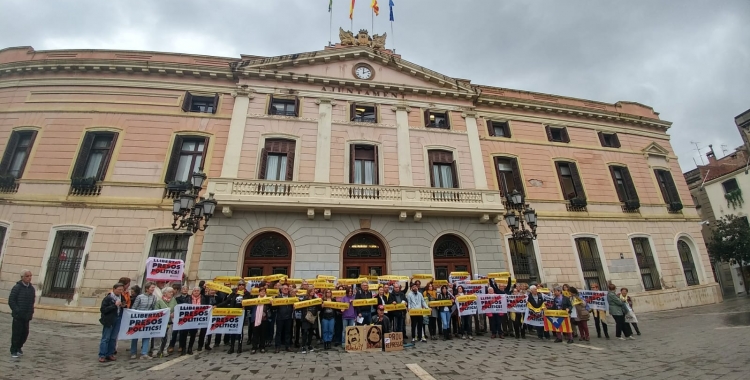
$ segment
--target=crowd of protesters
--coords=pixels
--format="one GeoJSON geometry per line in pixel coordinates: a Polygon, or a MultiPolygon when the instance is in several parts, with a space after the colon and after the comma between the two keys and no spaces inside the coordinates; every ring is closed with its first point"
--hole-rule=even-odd
{"type": "MultiPolygon", "coordinates": [[[[195,287],[148,282],[141,288],[122,277],[101,303],[101,322],[103,329],[99,353],[99,362],[115,361],[118,328],[124,308],[143,311],[147,310],[168,309],[172,312],[177,304],[207,305],[228,308],[242,308],[244,313],[244,326],[241,334],[206,335],[206,329],[173,331],[171,322],[164,337],[160,339],[141,339],[140,353],[137,339],[130,342],[130,358],[149,360],[155,357],[168,357],[176,351],[180,355],[192,355],[194,351],[213,350],[223,345],[229,354],[240,353],[249,348],[250,354],[263,353],[272,349],[274,353],[297,351],[301,353],[313,352],[317,348],[328,350],[344,345],[346,326],[377,324],[386,332],[402,332],[405,342],[426,342],[430,340],[473,339],[478,335],[489,335],[490,339],[503,339],[508,336],[523,340],[533,330],[539,339],[551,339],[550,333],[541,328],[524,324],[521,313],[502,313],[459,316],[454,306],[429,307],[429,302],[450,300],[455,305],[456,298],[467,293],[461,284],[436,288],[431,281],[423,287],[419,279],[409,284],[403,291],[399,282],[379,286],[374,296],[367,281],[351,286],[340,285],[335,288],[343,291],[344,297],[333,297],[331,289],[318,289],[305,280],[299,285],[287,284],[285,280],[256,284],[258,290],[255,296],[244,280],[239,280],[229,294],[205,288],[203,280],[195,287]],[[266,296],[269,289],[276,289],[277,298],[296,298],[301,301],[319,298],[323,300],[348,303],[349,307],[343,310],[318,305],[295,309],[293,304],[274,306],[267,304],[242,306],[243,300],[266,296]],[[377,298],[377,305],[353,307],[354,300],[377,298]],[[432,309],[430,316],[410,316],[409,309],[432,309]],[[405,304],[405,310],[387,310],[387,305],[405,304]],[[410,327],[407,331],[407,316],[410,327]]],[[[544,297],[535,285],[504,283],[499,284],[489,278],[485,291],[489,294],[527,294],[529,307],[568,311],[574,330],[569,334],[557,333],[555,342],[589,341],[588,321],[592,315],[598,338],[610,338],[605,311],[591,309],[579,295],[577,289],[565,285],[553,288],[551,296],[544,297]]],[[[609,313],[615,322],[615,336],[620,339],[633,339],[631,325],[640,336],[637,324],[633,322],[632,301],[624,287],[618,295],[615,285],[610,284],[608,293],[609,313]]],[[[21,353],[20,348],[11,347],[12,352],[21,353]]],[[[599,290],[595,284],[591,290],[599,290]]]]}

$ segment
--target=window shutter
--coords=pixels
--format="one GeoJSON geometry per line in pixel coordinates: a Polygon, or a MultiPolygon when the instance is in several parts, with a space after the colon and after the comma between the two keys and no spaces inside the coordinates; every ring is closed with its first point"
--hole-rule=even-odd
{"type": "MultiPolygon", "coordinates": [[[[179,135],[176,135],[174,141],[168,165],[167,170],[165,177],[165,183],[175,180],[176,171],[178,165],[183,143],[183,137],[179,135]]],[[[204,149],[205,152],[205,146],[204,149]]]]}
{"type": "MultiPolygon", "coordinates": [[[[617,186],[617,181],[615,173],[616,166],[609,166],[609,168],[611,176],[618,198],[619,201],[622,202],[628,200],[627,194],[623,194],[621,188],[617,186]]],[[[621,167],[621,173],[623,173],[623,182],[625,182],[624,176],[624,172],[621,167]]],[[[599,132],[600,137],[601,139],[601,132],[599,132]]]]}
{"type": "Polygon", "coordinates": [[[582,183],[581,178],[577,169],[577,164],[570,162],[572,163],[568,163],[570,170],[573,183],[575,188],[578,199],[586,199],[585,192],[582,183]]]}
{"type": "Polygon", "coordinates": [[[486,123],[488,132],[488,136],[495,136],[494,131],[493,122],[490,120],[486,120],[486,123]]]}
{"type": "Polygon", "coordinates": [[[551,130],[550,126],[545,126],[546,136],[547,134],[548,141],[553,141],[552,134],[551,135],[551,130]]]}
{"type": "Polygon", "coordinates": [[[606,147],[606,141],[605,141],[603,132],[598,132],[597,134],[601,145],[602,147],[606,147]]]}
{"type": "Polygon", "coordinates": [[[568,134],[567,127],[563,127],[562,130],[562,134],[563,142],[568,143],[570,142],[570,139],[568,134]]]}
{"type": "Polygon", "coordinates": [[[451,125],[451,113],[450,111],[446,111],[445,113],[445,117],[446,125],[447,129],[450,129],[451,125]]]}
{"type": "Polygon", "coordinates": [[[267,148],[262,148],[261,151],[260,167],[258,169],[258,179],[266,179],[266,172],[268,153],[266,149],[267,148]]]}
{"type": "Polygon", "coordinates": [[[626,200],[634,201],[638,201],[639,199],[634,183],[628,169],[624,166],[622,169],[623,179],[627,193],[626,200]]]}
{"type": "Polygon", "coordinates": [[[0,163],[0,173],[7,174],[14,154],[18,143],[20,139],[18,131],[12,131],[10,136],[4,153],[2,159],[0,163]]]}
{"type": "Polygon", "coordinates": [[[525,191],[524,186],[522,179],[520,169],[518,164],[518,160],[514,158],[509,161],[511,161],[512,175],[514,183],[516,187],[521,194],[525,196],[525,191]]]}
{"type": "Polygon", "coordinates": [[[199,170],[203,172],[204,171],[204,167],[206,160],[209,144],[210,140],[209,136],[204,139],[204,147],[202,152],[201,163],[199,167],[199,170]]]}
{"type": "Polygon", "coordinates": [[[350,172],[349,183],[354,183],[356,154],[356,145],[352,144],[350,146],[350,172]]]}
{"type": "Polygon", "coordinates": [[[612,136],[613,147],[616,148],[620,148],[621,146],[617,133],[614,133],[612,136]]]}
{"type": "Polygon", "coordinates": [[[80,178],[83,176],[87,162],[92,146],[94,140],[95,134],[94,132],[86,132],[80,148],[79,152],[73,171],[71,178],[80,178]]]}
{"type": "Polygon", "coordinates": [[[429,109],[426,109],[423,114],[425,127],[429,127],[430,125],[430,120],[429,115],[430,117],[430,113],[429,109]]]}
{"type": "Polygon", "coordinates": [[[672,177],[671,172],[667,171],[664,171],[666,180],[667,190],[669,197],[669,202],[680,202],[679,194],[674,181],[672,177]]]}
{"type": "Polygon", "coordinates": [[[273,95],[269,95],[268,98],[267,111],[267,115],[272,115],[274,114],[273,109],[273,101],[274,103],[273,95]]]}
{"type": "Polygon", "coordinates": [[[97,180],[104,180],[108,168],[112,158],[115,146],[116,145],[119,133],[112,133],[112,138],[109,150],[102,165],[101,172],[97,180]]]}
{"type": "Polygon", "coordinates": [[[354,120],[356,116],[356,105],[355,103],[351,103],[350,106],[350,121],[354,121],[354,120]]]}
{"type": "Polygon", "coordinates": [[[430,181],[431,187],[435,187],[435,182],[433,166],[434,166],[433,152],[428,151],[428,168],[430,179],[430,181]]]}
{"type": "Polygon", "coordinates": [[[451,164],[452,168],[452,176],[454,188],[459,188],[458,175],[457,169],[457,165],[455,160],[453,160],[451,164]]]}
{"type": "Polygon", "coordinates": [[[509,122],[506,122],[505,121],[503,129],[504,127],[505,136],[506,138],[510,138],[511,137],[510,124],[509,122]]]}
{"type": "Polygon", "coordinates": [[[294,161],[295,155],[293,150],[288,153],[287,154],[287,160],[286,177],[286,181],[293,181],[294,167],[294,161]]]}
{"type": "Polygon", "coordinates": [[[214,104],[212,112],[214,114],[216,114],[218,109],[219,104],[219,100],[220,96],[219,93],[215,93],[214,100],[214,104]]]}
{"type": "Polygon", "coordinates": [[[379,185],[379,163],[378,150],[378,146],[373,146],[374,160],[374,184],[379,185]]]}
{"type": "Polygon", "coordinates": [[[300,113],[300,101],[298,97],[295,97],[294,100],[294,115],[295,117],[299,117],[300,113]]]}
{"type": "Polygon", "coordinates": [[[495,170],[497,174],[499,190],[501,194],[501,195],[505,196],[507,193],[506,183],[505,182],[509,179],[505,178],[504,179],[504,175],[499,169],[499,157],[495,157],[494,160],[495,170]]]}
{"type": "Polygon", "coordinates": [[[183,112],[190,112],[190,108],[192,100],[192,95],[187,91],[186,90],[183,100],[182,107],[181,107],[183,112]]]}

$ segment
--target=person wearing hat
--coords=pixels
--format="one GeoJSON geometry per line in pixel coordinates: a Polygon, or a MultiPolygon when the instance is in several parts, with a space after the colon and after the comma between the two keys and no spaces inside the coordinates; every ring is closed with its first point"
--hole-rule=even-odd
{"type": "MultiPolygon", "coordinates": [[[[236,289],[233,289],[232,293],[219,305],[216,307],[243,308],[242,303],[243,300],[252,298],[251,293],[245,289],[246,283],[242,278],[238,283],[236,289]]],[[[242,354],[242,346],[244,338],[244,334],[241,329],[241,334],[231,334],[229,338],[229,343],[230,347],[226,353],[231,354],[235,352],[234,347],[235,341],[238,341],[237,353],[242,354]]],[[[251,307],[249,306],[244,308],[245,310],[243,316],[243,324],[248,326],[248,337],[251,337],[252,333],[252,324],[244,323],[248,316],[250,315],[251,307]]]]}
{"type": "Polygon", "coordinates": [[[383,334],[390,333],[391,329],[391,321],[385,313],[384,305],[377,305],[377,314],[372,319],[372,324],[380,326],[382,330],[383,334]]]}

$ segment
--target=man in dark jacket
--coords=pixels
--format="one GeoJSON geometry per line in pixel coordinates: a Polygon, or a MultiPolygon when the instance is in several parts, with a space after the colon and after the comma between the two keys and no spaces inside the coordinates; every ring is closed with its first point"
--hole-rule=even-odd
{"type": "Polygon", "coordinates": [[[104,297],[100,309],[101,317],[99,321],[103,326],[102,336],[99,349],[99,362],[103,363],[107,361],[115,361],[114,353],[115,352],[122,314],[123,307],[125,306],[125,300],[122,294],[124,290],[124,284],[118,283],[113,286],[111,293],[104,297]]]}
{"type": "MultiPolygon", "coordinates": [[[[290,344],[291,346],[292,325],[293,305],[282,305],[280,306],[274,306],[275,314],[276,331],[275,342],[275,353],[279,353],[282,343],[283,343],[287,352],[291,352],[290,344]]],[[[283,283],[280,294],[275,298],[289,298],[289,286],[283,283]]]]}
{"type": "Polygon", "coordinates": [[[29,324],[33,317],[35,300],[35,288],[31,285],[32,273],[28,270],[21,271],[21,278],[12,289],[9,296],[8,303],[12,313],[12,328],[11,347],[10,349],[12,358],[17,358],[23,354],[22,348],[27,339],[29,332],[29,324]]]}
{"type": "MultiPolygon", "coordinates": [[[[365,306],[355,307],[355,311],[358,313],[358,317],[362,318],[361,324],[366,325],[371,324],[372,308],[371,304],[365,306]]],[[[374,298],[371,291],[369,289],[369,283],[365,281],[361,284],[360,288],[356,294],[354,299],[370,299],[374,298]]]]}
{"type": "MultiPolygon", "coordinates": [[[[558,287],[554,287],[554,306],[549,309],[556,310],[565,310],[570,315],[572,308],[572,304],[569,298],[562,295],[562,288],[558,287]]],[[[557,336],[556,343],[562,342],[562,333],[557,332],[557,336]]],[[[572,333],[569,333],[567,344],[573,343],[573,338],[572,333]]]]}
{"type": "MultiPolygon", "coordinates": [[[[389,313],[389,319],[392,319],[392,323],[393,327],[392,331],[398,332],[402,332],[403,339],[408,339],[408,336],[406,335],[405,322],[405,310],[397,310],[389,313]]],[[[391,294],[391,304],[399,304],[406,303],[406,298],[405,294],[401,291],[401,287],[400,283],[395,283],[393,292],[391,294]]]]}

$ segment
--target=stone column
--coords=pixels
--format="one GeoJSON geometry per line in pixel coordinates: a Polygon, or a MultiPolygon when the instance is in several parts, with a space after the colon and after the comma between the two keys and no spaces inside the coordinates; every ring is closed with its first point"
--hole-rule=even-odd
{"type": "Polygon", "coordinates": [[[476,113],[472,111],[467,111],[461,114],[465,119],[471,159],[475,184],[475,189],[484,190],[488,189],[487,179],[483,162],[483,156],[480,142],[476,117],[476,113]]]}
{"type": "Polygon", "coordinates": [[[396,112],[397,132],[397,141],[399,173],[399,186],[413,186],[413,171],[411,159],[411,155],[410,134],[408,122],[408,112],[410,112],[409,108],[404,105],[399,105],[392,109],[396,112]]]}
{"type": "Polygon", "coordinates": [[[245,86],[240,86],[231,94],[234,98],[234,104],[227,142],[226,149],[222,166],[221,178],[237,178],[240,162],[242,148],[249,106],[249,101],[252,97],[252,90],[245,86]]]}
{"type": "Polygon", "coordinates": [[[330,183],[330,162],[332,119],[332,99],[328,98],[319,98],[316,102],[319,106],[319,110],[317,135],[316,159],[314,181],[320,183],[330,183]]]}

